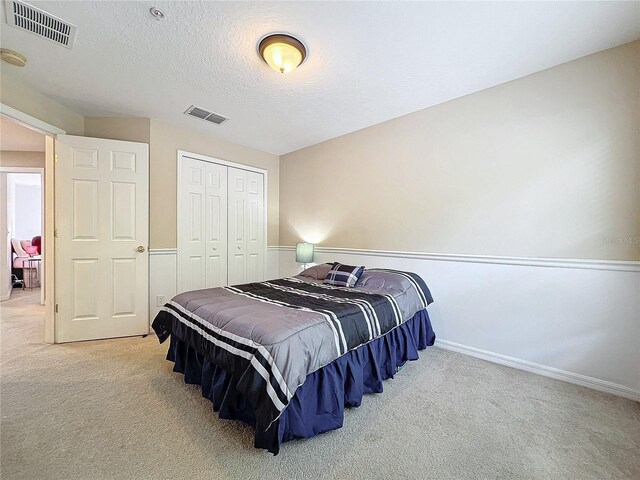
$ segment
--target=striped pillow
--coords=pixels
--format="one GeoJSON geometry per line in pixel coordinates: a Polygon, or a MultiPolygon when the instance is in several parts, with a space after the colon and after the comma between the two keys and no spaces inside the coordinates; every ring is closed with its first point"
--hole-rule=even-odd
{"type": "Polygon", "coordinates": [[[330,285],[348,287],[354,287],[364,272],[365,268],[363,265],[358,267],[354,266],[344,265],[337,262],[334,262],[331,269],[325,278],[324,283],[330,285]]]}

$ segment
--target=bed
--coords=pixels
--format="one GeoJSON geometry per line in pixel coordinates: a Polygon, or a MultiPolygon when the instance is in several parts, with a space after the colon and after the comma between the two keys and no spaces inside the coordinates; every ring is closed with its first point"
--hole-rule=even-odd
{"type": "Polygon", "coordinates": [[[341,287],[322,283],[333,265],[324,264],[309,268],[297,276],[255,283],[185,292],[176,296],[161,309],[152,324],[160,342],[170,339],[167,359],[174,362],[174,371],[183,374],[186,383],[200,385],[204,397],[209,399],[220,418],[241,420],[255,427],[254,446],[278,454],[281,443],[298,438],[307,438],[342,427],[345,407],[359,407],[364,394],[383,392],[382,381],[392,377],[406,361],[418,359],[418,351],[434,344],[435,337],[426,308],[433,300],[425,282],[414,273],[380,269],[366,269],[354,287],[341,287]]]}

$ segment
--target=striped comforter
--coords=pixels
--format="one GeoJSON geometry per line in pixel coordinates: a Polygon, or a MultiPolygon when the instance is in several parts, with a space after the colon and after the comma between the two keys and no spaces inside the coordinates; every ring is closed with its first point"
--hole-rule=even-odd
{"type": "Polygon", "coordinates": [[[385,334],[413,316],[433,301],[428,288],[418,275],[406,272],[376,269],[366,270],[356,288],[348,288],[323,285],[321,272],[314,279],[313,270],[311,276],[304,275],[256,283],[186,292],[177,296],[164,306],[152,324],[161,342],[173,335],[203,355],[207,355],[213,363],[229,372],[238,380],[238,389],[250,401],[255,412],[257,428],[265,429],[279,416],[307,375],[335,360],[343,354],[385,334]]]}

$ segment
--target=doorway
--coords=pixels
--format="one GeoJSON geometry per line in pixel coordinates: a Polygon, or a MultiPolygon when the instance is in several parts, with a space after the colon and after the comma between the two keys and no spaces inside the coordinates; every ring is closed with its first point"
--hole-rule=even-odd
{"type": "Polygon", "coordinates": [[[0,301],[5,301],[17,295],[21,296],[23,301],[29,301],[39,305],[44,305],[44,285],[43,266],[44,246],[42,241],[44,230],[44,183],[46,135],[3,116],[0,120],[0,195],[2,199],[0,217],[0,301]]]}
{"type": "MultiPolygon", "coordinates": [[[[3,322],[10,306],[14,301],[32,303],[31,307],[38,310],[40,318],[44,317],[44,343],[51,343],[55,342],[54,283],[54,203],[53,190],[54,168],[54,136],[66,132],[56,127],[4,104],[0,103],[0,168],[0,180],[6,180],[6,173],[34,173],[33,169],[40,174],[43,196],[42,209],[44,220],[41,237],[41,258],[39,275],[41,280],[40,293],[34,295],[30,292],[24,293],[28,298],[15,299],[15,296],[23,296],[22,289],[16,289],[14,298],[9,298],[11,294],[9,282],[14,278],[4,274],[12,268],[12,260],[9,249],[10,239],[7,224],[5,201],[7,193],[7,182],[0,182],[0,195],[2,199],[0,211],[0,237],[0,267],[0,298],[7,301],[0,301],[3,322]],[[42,145],[44,139],[44,150],[42,145]]],[[[37,321],[37,328],[42,330],[42,323],[37,321]]]]}
{"type": "MultiPolygon", "coordinates": [[[[6,176],[6,190],[5,207],[7,211],[3,216],[6,220],[6,224],[10,261],[9,298],[16,287],[25,290],[41,292],[43,281],[41,273],[43,217],[43,169],[23,170],[17,168],[9,172],[3,172],[6,176]]],[[[41,295],[38,295],[38,303],[43,303],[41,295]]]]}

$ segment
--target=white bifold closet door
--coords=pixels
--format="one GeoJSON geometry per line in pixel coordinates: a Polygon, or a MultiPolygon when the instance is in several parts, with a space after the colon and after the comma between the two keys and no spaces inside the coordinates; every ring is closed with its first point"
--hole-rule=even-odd
{"type": "Polygon", "coordinates": [[[216,287],[227,284],[227,167],[193,159],[183,158],[181,181],[181,197],[180,206],[181,210],[179,230],[181,237],[180,254],[182,291],[216,287]]]}
{"type": "Polygon", "coordinates": [[[264,183],[262,174],[230,167],[228,172],[229,186],[229,209],[228,238],[229,250],[228,279],[229,285],[233,285],[264,280],[264,183]]]}
{"type": "Polygon", "coordinates": [[[264,280],[265,247],[264,222],[264,174],[186,157],[182,157],[181,171],[179,241],[180,292],[264,280]]]}

